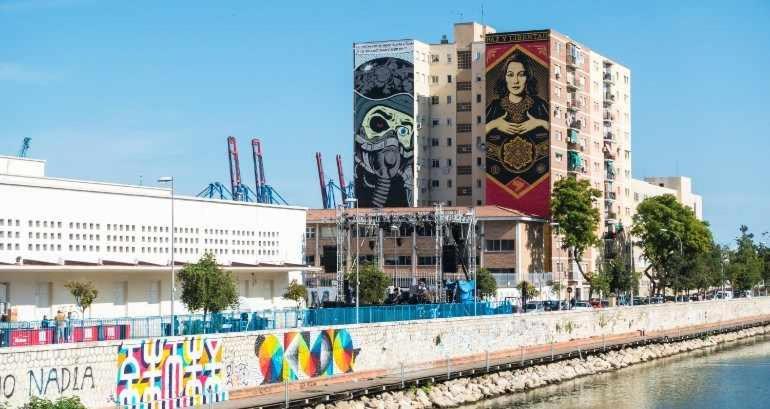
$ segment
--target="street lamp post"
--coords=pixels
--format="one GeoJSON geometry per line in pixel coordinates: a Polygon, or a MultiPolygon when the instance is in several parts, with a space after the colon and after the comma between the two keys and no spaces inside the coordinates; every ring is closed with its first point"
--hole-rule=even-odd
{"type": "Polygon", "coordinates": [[[399,287],[397,283],[397,279],[398,271],[399,261],[397,253],[397,244],[399,232],[399,226],[394,224],[389,227],[393,235],[394,241],[394,265],[393,280],[394,290],[399,287]]]}
{"type": "Polygon", "coordinates": [[[356,258],[355,263],[356,293],[355,299],[356,321],[357,325],[359,322],[359,266],[360,262],[359,255],[360,240],[359,233],[360,233],[358,223],[358,200],[355,198],[346,198],[345,201],[350,205],[355,205],[355,228],[356,258]]]}
{"type": "Polygon", "coordinates": [[[157,178],[159,183],[170,183],[171,190],[170,194],[171,202],[171,258],[170,262],[171,282],[170,296],[171,302],[170,306],[171,322],[171,335],[176,336],[175,314],[174,310],[175,302],[175,263],[174,256],[175,252],[174,225],[174,178],[170,176],[157,178]]]}

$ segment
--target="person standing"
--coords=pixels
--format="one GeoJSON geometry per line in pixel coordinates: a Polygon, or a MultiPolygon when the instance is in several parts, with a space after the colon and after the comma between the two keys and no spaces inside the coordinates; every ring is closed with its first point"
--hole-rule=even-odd
{"type": "Polygon", "coordinates": [[[66,317],[64,313],[60,310],[58,310],[55,318],[57,330],[57,338],[55,342],[60,343],[64,342],[65,338],[66,321],[66,317]]]}

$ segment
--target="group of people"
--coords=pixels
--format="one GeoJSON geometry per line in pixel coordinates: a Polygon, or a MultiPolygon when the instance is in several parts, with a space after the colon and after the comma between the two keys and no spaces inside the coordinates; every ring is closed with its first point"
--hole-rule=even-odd
{"type": "Polygon", "coordinates": [[[42,329],[47,329],[52,327],[56,329],[55,334],[54,342],[59,343],[70,342],[72,335],[72,320],[76,318],[72,311],[67,312],[66,314],[61,310],[57,310],[55,317],[51,319],[44,315],[40,325],[42,329]]]}

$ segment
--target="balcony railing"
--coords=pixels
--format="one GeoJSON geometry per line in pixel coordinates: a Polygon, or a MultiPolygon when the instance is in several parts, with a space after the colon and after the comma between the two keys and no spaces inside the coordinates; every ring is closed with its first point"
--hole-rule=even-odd
{"type": "Polygon", "coordinates": [[[605,200],[613,201],[616,200],[616,193],[614,192],[605,192],[605,200]]]}
{"type": "Polygon", "coordinates": [[[614,83],[614,81],[611,73],[605,72],[603,76],[603,81],[608,84],[610,84],[614,83]]]}
{"type": "Polygon", "coordinates": [[[604,140],[607,141],[614,141],[614,133],[610,131],[608,131],[604,133],[604,140]]]}

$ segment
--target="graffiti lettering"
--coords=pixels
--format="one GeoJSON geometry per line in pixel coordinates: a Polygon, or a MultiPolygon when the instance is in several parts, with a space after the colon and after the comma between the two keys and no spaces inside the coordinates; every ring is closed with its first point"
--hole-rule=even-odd
{"type": "MultiPolygon", "coordinates": [[[[45,396],[50,391],[60,394],[66,391],[78,391],[95,388],[92,367],[87,366],[82,369],[78,367],[71,368],[39,368],[38,370],[28,369],[29,389],[29,396],[45,396]]],[[[13,382],[15,388],[15,378],[13,382]]]]}
{"type": "Polygon", "coordinates": [[[259,335],[255,344],[255,353],[258,357],[260,377],[257,383],[264,384],[277,383],[286,380],[306,379],[334,375],[353,371],[355,360],[359,350],[354,348],[352,338],[346,329],[336,330],[331,329],[318,332],[288,332],[281,335],[259,335]]]}
{"type": "Polygon", "coordinates": [[[228,395],[222,363],[223,347],[222,341],[215,338],[192,337],[183,340],[148,339],[136,344],[125,343],[119,347],[117,365],[117,383],[116,392],[118,403],[124,407],[163,407],[167,409],[200,405],[228,400],[228,395]]]}

